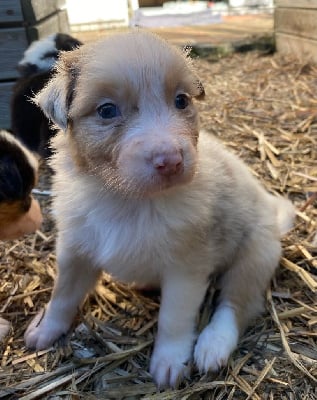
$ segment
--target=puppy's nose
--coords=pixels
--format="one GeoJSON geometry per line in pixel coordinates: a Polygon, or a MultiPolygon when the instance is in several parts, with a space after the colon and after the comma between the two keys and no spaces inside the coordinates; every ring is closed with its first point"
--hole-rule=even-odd
{"type": "Polygon", "coordinates": [[[176,149],[169,152],[162,152],[154,154],[152,159],[153,165],[159,174],[165,176],[170,176],[180,174],[183,170],[183,157],[181,151],[176,149]]]}

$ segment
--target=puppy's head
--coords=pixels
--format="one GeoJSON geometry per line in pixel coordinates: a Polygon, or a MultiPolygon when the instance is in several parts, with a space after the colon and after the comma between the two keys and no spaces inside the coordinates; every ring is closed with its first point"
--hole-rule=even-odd
{"type": "Polygon", "coordinates": [[[0,227],[5,227],[19,218],[29,210],[32,203],[31,192],[37,180],[37,175],[38,163],[35,157],[14,137],[6,131],[0,131],[0,227]]]}
{"type": "Polygon", "coordinates": [[[150,195],[190,181],[195,173],[197,142],[199,132],[197,111],[193,100],[204,97],[204,89],[196,76],[191,63],[187,56],[155,35],[139,31],[109,37],[93,44],[85,45],[70,53],[63,53],[55,76],[44,90],[38,94],[35,100],[49,117],[67,134],[74,161],[83,172],[97,176],[108,189],[139,195],[150,195]]]}
{"type": "Polygon", "coordinates": [[[79,40],[67,34],[57,33],[48,36],[40,40],[35,41],[25,50],[23,57],[18,64],[17,68],[21,75],[25,77],[41,72],[47,72],[53,68],[61,51],[70,51],[82,44],[79,40]]]}

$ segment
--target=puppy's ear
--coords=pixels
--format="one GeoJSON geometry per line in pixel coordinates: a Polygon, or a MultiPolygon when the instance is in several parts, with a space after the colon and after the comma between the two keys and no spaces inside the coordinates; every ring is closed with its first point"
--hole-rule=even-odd
{"type": "Polygon", "coordinates": [[[68,114],[73,98],[77,79],[79,72],[78,58],[77,50],[74,51],[61,53],[60,58],[57,64],[53,77],[43,89],[34,97],[33,101],[42,109],[46,116],[56,124],[60,128],[66,132],[69,120],[68,114]]]}

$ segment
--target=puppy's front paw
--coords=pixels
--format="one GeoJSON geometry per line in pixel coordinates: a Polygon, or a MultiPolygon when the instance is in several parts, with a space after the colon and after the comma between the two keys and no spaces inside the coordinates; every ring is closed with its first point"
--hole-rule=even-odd
{"type": "Polygon", "coordinates": [[[194,358],[197,366],[200,372],[216,371],[227,364],[230,355],[237,345],[239,336],[239,332],[234,311],[231,307],[223,306],[217,309],[209,325],[207,325],[200,335],[197,342],[194,353],[194,358]]]}
{"type": "Polygon", "coordinates": [[[153,352],[150,365],[150,372],[159,389],[160,388],[171,387],[176,388],[184,377],[189,375],[189,367],[187,364],[191,356],[191,343],[188,347],[188,343],[184,343],[181,341],[175,341],[171,342],[165,342],[157,343],[153,352]]]}
{"type": "Polygon", "coordinates": [[[41,310],[32,321],[28,327],[24,335],[25,344],[28,348],[38,350],[42,350],[48,348],[63,334],[67,333],[68,327],[62,324],[57,321],[50,319],[45,315],[45,311],[41,310]]]}
{"type": "Polygon", "coordinates": [[[228,361],[230,355],[235,346],[236,345],[232,346],[228,339],[225,335],[218,335],[203,331],[199,337],[196,345],[195,350],[194,356],[196,364],[200,372],[214,371],[215,372],[226,365],[228,361]]]}

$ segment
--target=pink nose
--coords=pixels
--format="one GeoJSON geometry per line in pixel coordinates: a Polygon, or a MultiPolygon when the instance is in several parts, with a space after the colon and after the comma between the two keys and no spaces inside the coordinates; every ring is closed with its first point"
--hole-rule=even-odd
{"type": "Polygon", "coordinates": [[[166,176],[179,175],[183,170],[183,158],[182,153],[178,150],[174,150],[170,152],[164,152],[158,153],[154,155],[152,161],[154,166],[156,170],[160,175],[166,176]]]}

